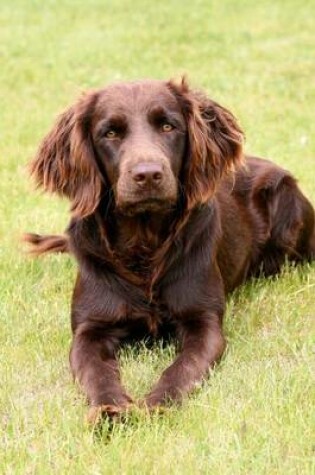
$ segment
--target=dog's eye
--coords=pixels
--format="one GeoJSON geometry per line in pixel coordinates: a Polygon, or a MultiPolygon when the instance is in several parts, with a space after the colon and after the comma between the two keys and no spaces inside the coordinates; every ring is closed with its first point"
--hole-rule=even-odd
{"type": "Polygon", "coordinates": [[[109,139],[113,139],[117,138],[119,134],[118,133],[115,129],[110,129],[105,133],[105,137],[109,139]]]}
{"type": "Polygon", "coordinates": [[[175,127],[171,124],[167,122],[165,122],[161,125],[161,129],[162,131],[168,133],[166,132],[171,132],[174,128],[175,127]]]}

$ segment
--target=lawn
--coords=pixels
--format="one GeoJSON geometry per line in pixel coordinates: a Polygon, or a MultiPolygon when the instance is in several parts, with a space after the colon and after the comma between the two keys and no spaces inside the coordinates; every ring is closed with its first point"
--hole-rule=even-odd
{"type": "MultiPolygon", "coordinates": [[[[147,77],[166,78],[187,74],[192,84],[205,89],[213,98],[235,112],[246,132],[246,151],[270,158],[289,169],[297,176],[304,191],[315,204],[315,90],[314,1],[310,0],[206,1],[84,0],[0,0],[1,165],[0,236],[0,474],[92,474],[315,474],[315,395],[314,372],[315,324],[315,265],[285,269],[277,279],[250,283],[230,297],[225,323],[228,346],[224,359],[207,380],[180,408],[171,408],[162,416],[149,417],[140,411],[132,414],[124,425],[116,425],[110,433],[105,423],[102,433],[95,433],[85,424],[86,404],[80,391],[72,382],[68,366],[68,354],[70,342],[69,308],[76,267],[70,256],[51,256],[34,261],[24,255],[19,239],[23,231],[61,232],[68,221],[67,203],[35,191],[24,167],[56,116],[85,89],[97,87],[116,80],[147,77]]],[[[125,349],[121,355],[123,381],[136,397],[141,397],[174,355],[174,347],[148,349],[141,345],[125,349]]]]}

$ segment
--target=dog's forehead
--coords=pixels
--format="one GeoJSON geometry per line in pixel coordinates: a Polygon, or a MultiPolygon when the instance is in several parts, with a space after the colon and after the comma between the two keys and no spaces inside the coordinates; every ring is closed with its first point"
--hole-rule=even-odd
{"type": "Polygon", "coordinates": [[[134,114],[148,110],[152,107],[157,106],[163,106],[173,110],[179,111],[180,107],[176,98],[168,86],[167,82],[155,80],[144,80],[140,81],[113,84],[100,91],[96,107],[97,113],[101,115],[106,112],[119,113],[129,113],[134,114]]]}

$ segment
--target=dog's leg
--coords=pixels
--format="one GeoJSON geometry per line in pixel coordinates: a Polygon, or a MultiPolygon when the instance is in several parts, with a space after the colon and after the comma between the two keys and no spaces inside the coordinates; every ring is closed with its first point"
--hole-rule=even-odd
{"type": "Polygon", "coordinates": [[[116,358],[115,351],[118,345],[118,340],[111,331],[109,336],[105,329],[94,327],[87,324],[80,324],[75,332],[70,357],[70,363],[74,377],[78,380],[87,396],[91,407],[88,414],[88,421],[91,423],[96,423],[105,415],[112,417],[119,415],[122,412],[132,403],[132,399],[128,396],[120,381],[119,366],[116,358]]]}
{"type": "Polygon", "coordinates": [[[301,205],[303,226],[299,240],[298,249],[299,254],[301,255],[303,260],[311,261],[315,259],[315,214],[314,209],[310,202],[306,199],[302,193],[300,193],[299,198],[301,205]]]}
{"type": "Polygon", "coordinates": [[[261,213],[268,224],[269,232],[269,236],[261,250],[260,257],[252,274],[259,274],[262,270],[265,276],[273,275],[279,272],[286,259],[296,263],[315,259],[315,225],[314,210],[311,204],[302,193],[297,185],[296,180],[289,174],[282,170],[277,169],[278,173],[282,172],[280,178],[274,173],[266,176],[265,181],[254,190],[253,199],[259,213],[261,213]]]}
{"type": "Polygon", "coordinates": [[[220,318],[214,314],[206,316],[192,318],[188,320],[180,322],[179,327],[179,336],[181,343],[181,351],[179,355],[172,365],[165,370],[157,384],[147,396],[145,400],[145,404],[149,409],[167,403],[167,401],[180,401],[185,394],[189,392],[206,376],[207,372],[222,355],[225,345],[220,318]]]}
{"type": "Polygon", "coordinates": [[[270,198],[269,207],[271,217],[270,221],[271,227],[271,233],[270,242],[275,249],[282,250],[283,255],[287,255],[289,259],[297,262],[305,260],[310,260],[315,257],[314,250],[315,245],[314,242],[314,210],[312,206],[299,189],[294,179],[287,175],[279,184],[276,190],[270,198]]]}

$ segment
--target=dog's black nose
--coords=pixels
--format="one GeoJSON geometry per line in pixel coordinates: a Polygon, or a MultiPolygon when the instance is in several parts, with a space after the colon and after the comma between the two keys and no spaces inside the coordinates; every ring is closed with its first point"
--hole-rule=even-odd
{"type": "Polygon", "coordinates": [[[159,185],[163,178],[163,170],[162,166],[158,163],[149,163],[151,162],[146,163],[140,163],[136,165],[132,168],[132,176],[133,180],[137,183],[137,185],[141,187],[155,185],[159,185]]]}

